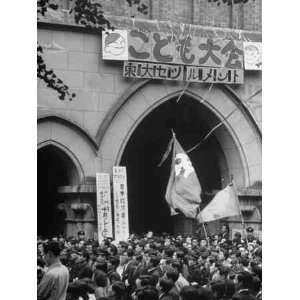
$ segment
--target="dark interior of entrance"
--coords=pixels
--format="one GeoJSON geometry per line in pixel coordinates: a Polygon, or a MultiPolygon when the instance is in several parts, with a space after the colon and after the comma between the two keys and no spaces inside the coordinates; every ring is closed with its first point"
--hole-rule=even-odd
{"type": "Polygon", "coordinates": [[[64,234],[64,228],[65,230],[64,222],[65,216],[63,211],[57,209],[58,204],[63,201],[58,193],[58,187],[61,186],[70,185],[73,181],[77,179],[76,169],[72,161],[64,151],[53,145],[49,145],[38,150],[37,160],[38,158],[37,167],[38,165],[37,176],[37,217],[38,215],[37,224],[37,234],[44,237],[50,237],[59,234],[64,234]]]}
{"type": "MultiPolygon", "coordinates": [[[[178,140],[186,151],[201,140],[219,120],[216,117],[210,110],[198,101],[187,96],[183,96],[177,104],[176,98],[170,100],[162,104],[155,109],[143,119],[130,138],[120,161],[120,165],[127,167],[130,226],[130,231],[138,233],[144,232],[148,230],[152,230],[156,232],[173,232],[173,218],[170,216],[169,209],[164,197],[167,184],[170,172],[171,154],[161,167],[157,167],[166,149],[171,136],[171,128],[175,131],[178,140]]],[[[202,197],[204,206],[211,197],[207,196],[214,190],[222,189],[222,178],[220,170],[220,160],[225,161],[223,152],[216,138],[213,135],[195,150],[189,153],[191,159],[201,184],[203,193],[202,197]]]]}

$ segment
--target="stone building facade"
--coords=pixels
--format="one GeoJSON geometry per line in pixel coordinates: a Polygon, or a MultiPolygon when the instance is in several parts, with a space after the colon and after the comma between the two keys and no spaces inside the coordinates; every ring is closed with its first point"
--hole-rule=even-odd
{"type": "MultiPolygon", "coordinates": [[[[181,93],[186,83],[159,80],[139,79],[127,79],[122,76],[123,62],[102,60],[101,34],[75,24],[72,15],[68,15],[68,10],[73,4],[69,1],[58,1],[63,10],[59,13],[46,15],[38,20],[38,41],[40,45],[58,44],[62,49],[44,51],[44,58],[48,67],[54,69],[56,73],[77,95],[73,101],[60,101],[55,91],[47,87],[44,82],[38,80],[38,101],[37,105],[38,129],[38,234],[48,235],[60,232],[69,236],[76,235],[78,230],[84,230],[91,239],[97,230],[95,173],[100,172],[112,173],[112,167],[116,165],[125,165],[130,169],[130,160],[146,151],[147,139],[157,142],[156,136],[163,135],[162,131],[163,113],[158,112],[163,106],[172,101],[181,93]],[[139,141],[139,136],[142,144],[136,149],[133,141],[139,141]],[[152,125],[155,132],[150,131],[152,125]]],[[[188,115],[192,110],[195,120],[199,120],[199,127],[209,130],[235,109],[235,113],[214,133],[214,148],[203,152],[202,165],[207,164],[207,169],[201,171],[207,198],[211,198],[215,191],[225,186],[233,174],[238,190],[239,198],[246,224],[254,227],[256,231],[261,231],[261,90],[261,71],[245,71],[243,85],[213,85],[194,83],[188,86],[179,105],[191,105],[186,110],[188,115]],[[211,165],[207,162],[210,158],[214,160],[211,165]]],[[[261,41],[261,0],[231,6],[223,5],[218,6],[205,0],[188,0],[144,1],[149,8],[148,14],[144,15],[131,8],[122,0],[105,1],[101,2],[112,23],[125,28],[141,27],[165,29],[171,24],[193,24],[197,30],[209,36],[213,32],[223,36],[229,35],[234,39],[261,41]]],[[[140,168],[136,165],[132,171],[128,170],[128,182],[132,175],[135,179],[129,185],[129,218],[133,218],[130,213],[135,214],[135,205],[140,207],[143,200],[134,191],[140,175],[135,173],[140,168]]],[[[242,229],[239,217],[226,220],[234,231],[242,229]]],[[[167,144],[168,139],[161,139],[162,148],[154,155],[161,156],[167,144]]],[[[190,228],[187,222],[182,222],[181,231],[188,232],[190,228]]],[[[130,220],[131,232],[138,229],[134,220],[130,220]]],[[[214,231],[218,223],[209,228],[214,231]]],[[[184,122],[184,117],[180,116],[180,122],[184,122]]],[[[197,171],[197,157],[194,165],[197,171]]]]}

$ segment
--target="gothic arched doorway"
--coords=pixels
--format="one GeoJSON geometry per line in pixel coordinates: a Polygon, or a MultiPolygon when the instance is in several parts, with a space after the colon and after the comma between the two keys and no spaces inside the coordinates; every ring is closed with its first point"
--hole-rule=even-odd
{"type": "Polygon", "coordinates": [[[59,147],[51,143],[39,149],[37,155],[37,164],[38,168],[37,173],[37,234],[44,237],[51,237],[51,236],[65,233],[65,215],[64,211],[58,208],[60,203],[64,203],[62,198],[61,200],[58,191],[58,187],[63,186],[73,185],[79,182],[79,175],[76,167],[72,159],[59,147]]]}
{"type": "MultiPolygon", "coordinates": [[[[191,148],[197,143],[220,121],[214,113],[207,107],[188,95],[184,95],[178,104],[176,97],[162,103],[145,116],[132,133],[123,151],[119,164],[127,167],[130,232],[143,232],[150,229],[159,232],[174,232],[174,219],[170,215],[169,209],[164,197],[170,171],[171,155],[161,167],[157,167],[171,137],[171,128],[175,131],[178,140],[186,151],[191,148]]],[[[189,153],[202,187],[203,193],[203,204],[211,199],[213,193],[226,185],[229,181],[232,164],[239,170],[240,182],[244,182],[242,161],[239,156],[234,142],[227,130],[218,130],[218,135],[214,134],[199,147],[189,153]],[[234,158],[230,162],[226,159],[230,156],[234,158]]]]}

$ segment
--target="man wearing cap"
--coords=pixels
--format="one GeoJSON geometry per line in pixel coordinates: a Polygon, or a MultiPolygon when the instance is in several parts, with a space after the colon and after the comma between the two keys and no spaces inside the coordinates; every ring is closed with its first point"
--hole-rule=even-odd
{"type": "Polygon", "coordinates": [[[58,242],[52,241],[45,245],[44,246],[44,259],[48,267],[48,269],[42,279],[38,286],[37,295],[37,300],[65,300],[69,281],[69,272],[66,266],[61,263],[59,257],[61,250],[58,242]]]}
{"type": "Polygon", "coordinates": [[[255,238],[254,235],[254,229],[251,227],[249,227],[246,229],[247,233],[247,238],[248,242],[252,242],[255,238]]]}
{"type": "Polygon", "coordinates": [[[80,230],[82,231],[78,231],[77,236],[78,234],[78,240],[81,241],[85,240],[85,235],[84,231],[80,230]]]}

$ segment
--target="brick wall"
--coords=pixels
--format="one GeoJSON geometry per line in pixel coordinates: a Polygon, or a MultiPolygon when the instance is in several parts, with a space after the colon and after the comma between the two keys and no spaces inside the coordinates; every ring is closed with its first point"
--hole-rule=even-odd
{"type": "MultiPolygon", "coordinates": [[[[148,14],[144,15],[138,11],[136,5],[130,8],[126,0],[96,0],[101,3],[106,14],[118,16],[125,16],[130,17],[135,16],[136,18],[149,19],[168,20],[180,23],[190,23],[199,25],[220,27],[227,28],[243,29],[253,31],[261,31],[261,13],[261,0],[250,0],[245,4],[236,4],[229,6],[221,1],[221,5],[219,6],[214,2],[208,2],[208,0],[141,0],[148,8],[148,14]]],[[[57,0],[61,7],[65,8],[69,8],[74,4],[68,4],[68,0],[57,0]]]]}

